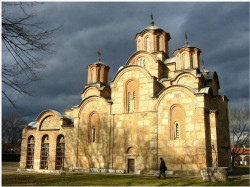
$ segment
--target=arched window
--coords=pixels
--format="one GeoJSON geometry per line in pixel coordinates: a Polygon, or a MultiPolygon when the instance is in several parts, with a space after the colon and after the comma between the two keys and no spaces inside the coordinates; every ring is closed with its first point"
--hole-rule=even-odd
{"type": "Polygon", "coordinates": [[[149,52],[150,52],[150,40],[148,36],[146,39],[146,51],[149,52]]]}
{"type": "Polygon", "coordinates": [[[41,147],[40,164],[40,168],[43,169],[48,169],[48,165],[49,151],[49,139],[48,135],[44,135],[42,138],[41,147]]]}
{"type": "Polygon", "coordinates": [[[126,82],[125,87],[125,111],[129,113],[136,112],[134,111],[138,110],[139,102],[139,97],[138,99],[139,92],[138,94],[139,90],[138,81],[136,80],[130,80],[126,82]]]}
{"type": "Polygon", "coordinates": [[[97,81],[100,82],[100,68],[98,68],[97,71],[97,81]]]}
{"type": "Polygon", "coordinates": [[[34,154],[35,140],[34,136],[29,136],[28,140],[27,151],[26,167],[27,168],[32,169],[34,164],[34,154]]]}
{"type": "Polygon", "coordinates": [[[142,67],[145,67],[145,59],[143,58],[139,58],[136,63],[138,65],[142,67]]]}
{"type": "Polygon", "coordinates": [[[156,39],[156,51],[160,51],[160,36],[157,36],[156,39]]]}
{"type": "Polygon", "coordinates": [[[95,74],[94,68],[92,68],[91,73],[91,81],[93,84],[94,80],[94,72],[95,74]]]}
{"type": "Polygon", "coordinates": [[[175,122],[174,127],[174,139],[179,139],[180,137],[180,126],[179,122],[175,122]]]}
{"type": "Polygon", "coordinates": [[[96,112],[92,112],[89,117],[89,125],[88,129],[89,127],[88,131],[89,133],[88,132],[89,143],[94,142],[98,142],[99,128],[100,119],[98,114],[96,112]]]}
{"type": "Polygon", "coordinates": [[[181,105],[177,104],[178,105],[173,105],[171,108],[171,132],[170,136],[172,140],[185,139],[185,132],[184,128],[185,128],[184,124],[185,120],[185,113],[184,109],[181,105]]]}
{"type": "Polygon", "coordinates": [[[56,149],[56,163],[55,168],[56,170],[60,170],[64,169],[64,165],[65,151],[65,140],[63,135],[59,135],[57,138],[56,149]]]}
{"type": "Polygon", "coordinates": [[[186,62],[187,64],[186,59],[186,54],[184,52],[182,55],[182,69],[185,68],[186,70],[186,62]]]}

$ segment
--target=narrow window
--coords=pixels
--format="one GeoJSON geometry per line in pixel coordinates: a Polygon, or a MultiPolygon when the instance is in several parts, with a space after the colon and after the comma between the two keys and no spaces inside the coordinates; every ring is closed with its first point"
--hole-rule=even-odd
{"type": "Polygon", "coordinates": [[[99,116],[96,112],[92,112],[90,115],[89,130],[88,129],[89,135],[89,140],[88,138],[89,143],[93,143],[94,142],[98,143],[99,137],[99,128],[100,120],[99,116]]]}
{"type": "Polygon", "coordinates": [[[174,139],[179,139],[180,137],[180,128],[179,130],[180,127],[178,122],[176,122],[174,126],[175,130],[174,128],[174,139]]]}
{"type": "Polygon", "coordinates": [[[156,41],[156,50],[159,51],[160,51],[160,36],[157,36],[156,41]]]}
{"type": "Polygon", "coordinates": [[[136,101],[136,92],[134,90],[133,95],[133,111],[135,111],[136,101]]]}
{"type": "Polygon", "coordinates": [[[34,162],[34,151],[35,143],[34,136],[30,136],[28,139],[27,152],[26,167],[26,168],[31,169],[33,168],[34,162]]]}
{"type": "Polygon", "coordinates": [[[97,72],[97,81],[100,82],[100,69],[98,69],[97,72]]]}
{"type": "Polygon", "coordinates": [[[96,140],[96,129],[94,127],[92,130],[92,142],[95,142],[96,140]]]}
{"type": "Polygon", "coordinates": [[[129,113],[134,112],[138,110],[139,99],[138,97],[139,93],[139,89],[138,82],[137,80],[128,80],[126,84],[125,82],[125,87],[126,91],[124,96],[125,112],[129,113]]]}
{"type": "Polygon", "coordinates": [[[186,134],[183,128],[185,125],[185,111],[182,105],[174,104],[176,105],[171,106],[170,112],[171,128],[169,134],[170,132],[170,137],[172,140],[179,139],[185,139],[186,134]]]}
{"type": "Polygon", "coordinates": [[[57,138],[56,151],[56,162],[55,169],[58,170],[62,170],[64,169],[64,165],[65,151],[65,142],[64,137],[63,135],[59,135],[57,138]]]}
{"type": "Polygon", "coordinates": [[[187,69],[186,55],[184,52],[182,55],[182,65],[183,69],[187,69]]]}
{"type": "Polygon", "coordinates": [[[130,92],[128,92],[128,112],[132,111],[131,110],[131,103],[130,92]]]}
{"type": "Polygon", "coordinates": [[[91,81],[93,84],[94,80],[94,69],[92,69],[91,74],[91,81]]]}
{"type": "Polygon", "coordinates": [[[149,52],[150,52],[150,40],[148,36],[146,39],[146,51],[149,52]]]}
{"type": "Polygon", "coordinates": [[[44,135],[42,138],[41,149],[40,164],[40,168],[43,169],[48,169],[48,165],[49,151],[49,139],[48,135],[44,135]]]}

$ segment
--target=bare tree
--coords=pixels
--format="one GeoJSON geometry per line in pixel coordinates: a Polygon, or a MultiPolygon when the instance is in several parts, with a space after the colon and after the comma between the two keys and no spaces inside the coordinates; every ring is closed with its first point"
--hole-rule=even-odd
{"type": "Polygon", "coordinates": [[[2,2],[2,52],[3,56],[2,73],[2,80],[3,86],[2,93],[16,110],[17,106],[14,99],[12,98],[11,93],[15,92],[24,95],[32,95],[32,93],[29,89],[29,86],[32,82],[40,80],[38,74],[38,70],[43,68],[46,66],[41,63],[41,59],[38,57],[39,53],[45,54],[48,53],[52,53],[54,52],[50,49],[52,44],[50,39],[55,31],[59,28],[52,28],[54,29],[45,28],[46,23],[37,21],[37,16],[29,11],[38,3],[27,3],[2,2]]]}
{"type": "Polygon", "coordinates": [[[235,158],[239,156],[244,153],[245,147],[248,144],[249,140],[249,112],[244,108],[239,109],[241,110],[230,111],[230,123],[231,139],[232,149],[231,147],[232,166],[233,168],[235,165],[235,158]]]}
{"type": "Polygon", "coordinates": [[[7,144],[8,146],[8,150],[11,151],[14,147],[14,145],[21,142],[22,128],[22,126],[26,124],[26,123],[22,116],[18,114],[11,114],[2,118],[2,142],[7,144]]]}

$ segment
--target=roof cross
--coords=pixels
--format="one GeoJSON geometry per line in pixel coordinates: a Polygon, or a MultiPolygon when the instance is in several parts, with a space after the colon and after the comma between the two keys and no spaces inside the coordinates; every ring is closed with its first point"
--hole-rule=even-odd
{"type": "Polygon", "coordinates": [[[101,52],[100,49],[97,51],[98,57],[98,61],[100,61],[101,52]]]}
{"type": "Polygon", "coordinates": [[[150,25],[153,26],[154,26],[153,15],[151,11],[151,16],[150,14],[151,20],[150,25]]]}
{"type": "Polygon", "coordinates": [[[202,60],[202,68],[204,72],[205,70],[205,64],[203,58],[202,60]]]}
{"type": "Polygon", "coordinates": [[[185,31],[185,36],[186,42],[185,40],[185,45],[188,45],[188,40],[187,33],[185,31]]]}

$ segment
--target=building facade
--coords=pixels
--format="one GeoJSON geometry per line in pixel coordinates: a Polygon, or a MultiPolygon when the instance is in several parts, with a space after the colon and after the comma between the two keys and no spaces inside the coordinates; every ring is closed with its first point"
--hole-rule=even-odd
{"type": "Polygon", "coordinates": [[[170,34],[162,29],[154,25],[153,19],[150,26],[135,35],[137,50],[128,60],[124,66],[120,67],[112,81],[108,82],[109,67],[99,60],[87,66],[88,73],[87,82],[81,96],[82,100],[80,104],[70,109],[65,110],[64,114],[51,110],[42,111],[37,118],[23,129],[20,168],[38,171],[66,170],[70,168],[94,168],[100,171],[116,171],[127,173],[147,173],[153,170],[157,170],[159,166],[159,158],[163,157],[169,170],[180,171],[198,171],[205,167],[214,166],[230,167],[230,148],[228,110],[228,100],[226,96],[219,94],[220,85],[217,73],[212,71],[205,70],[200,67],[200,49],[189,45],[186,40],[185,45],[174,51],[174,57],[169,57],[169,46],[170,34]]]}

